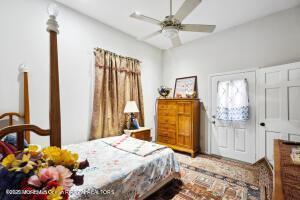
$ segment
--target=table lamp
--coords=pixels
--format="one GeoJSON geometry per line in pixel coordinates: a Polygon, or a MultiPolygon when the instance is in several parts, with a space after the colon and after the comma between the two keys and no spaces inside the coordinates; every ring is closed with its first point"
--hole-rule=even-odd
{"type": "Polygon", "coordinates": [[[138,126],[138,125],[137,121],[134,115],[134,113],[138,113],[139,111],[137,105],[135,101],[127,101],[124,111],[124,113],[129,113],[130,115],[130,128],[128,129],[132,130],[140,128],[138,126]]]}

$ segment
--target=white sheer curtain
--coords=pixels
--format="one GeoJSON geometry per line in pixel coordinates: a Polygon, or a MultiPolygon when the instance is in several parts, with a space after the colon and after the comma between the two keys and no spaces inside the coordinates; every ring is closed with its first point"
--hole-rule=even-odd
{"type": "Polygon", "coordinates": [[[246,78],[241,80],[237,80],[223,81],[218,83],[217,107],[216,118],[216,119],[220,120],[229,121],[245,121],[249,119],[249,109],[248,86],[246,78]]]}

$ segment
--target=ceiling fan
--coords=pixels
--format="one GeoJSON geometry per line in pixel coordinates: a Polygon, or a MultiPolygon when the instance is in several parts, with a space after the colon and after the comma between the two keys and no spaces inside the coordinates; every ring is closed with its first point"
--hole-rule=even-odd
{"type": "Polygon", "coordinates": [[[176,13],[174,16],[172,13],[172,0],[170,0],[170,15],[165,17],[166,18],[162,21],[149,17],[145,16],[138,12],[134,12],[134,13],[130,15],[130,17],[160,26],[162,30],[159,30],[153,33],[141,38],[138,39],[141,40],[146,40],[162,33],[163,35],[171,40],[173,47],[179,46],[182,44],[179,35],[179,31],[200,32],[204,32],[209,33],[213,32],[216,27],[215,25],[192,24],[182,24],[182,22],[201,2],[201,0],[185,0],[185,1],[181,7],[176,13]]]}

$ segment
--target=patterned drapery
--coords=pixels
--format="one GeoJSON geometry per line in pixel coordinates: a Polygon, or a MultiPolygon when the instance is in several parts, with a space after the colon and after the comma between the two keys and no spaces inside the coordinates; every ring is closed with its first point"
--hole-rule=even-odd
{"type": "Polygon", "coordinates": [[[144,126],[144,108],[141,82],[140,61],[132,58],[124,57],[102,49],[95,49],[95,80],[94,97],[91,132],[90,139],[96,139],[106,137],[119,135],[123,130],[125,126],[127,116],[123,112],[127,101],[136,101],[138,107],[140,112],[137,117],[141,126],[144,126]]]}

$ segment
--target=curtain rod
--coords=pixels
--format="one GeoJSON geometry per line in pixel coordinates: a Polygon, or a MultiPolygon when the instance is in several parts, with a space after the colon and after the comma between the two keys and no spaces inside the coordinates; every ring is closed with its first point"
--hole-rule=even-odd
{"type": "Polygon", "coordinates": [[[98,51],[99,50],[107,52],[112,54],[113,55],[117,56],[121,58],[129,59],[137,61],[140,63],[143,63],[141,61],[135,58],[123,56],[118,54],[102,48],[97,47],[95,48],[94,49],[94,54],[95,56],[95,51],[98,51]]]}

